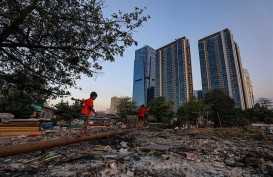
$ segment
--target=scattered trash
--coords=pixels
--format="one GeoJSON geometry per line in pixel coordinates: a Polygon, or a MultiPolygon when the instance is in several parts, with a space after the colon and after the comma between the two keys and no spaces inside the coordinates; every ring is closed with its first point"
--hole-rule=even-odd
{"type": "Polygon", "coordinates": [[[122,142],[120,143],[123,148],[127,148],[128,147],[126,143],[127,142],[122,142]]]}
{"type": "Polygon", "coordinates": [[[52,123],[43,123],[41,126],[44,130],[53,129],[54,127],[52,123]]]}
{"type": "MultiPolygon", "coordinates": [[[[116,136],[109,138],[82,142],[54,148],[41,150],[30,153],[10,157],[0,158],[0,174],[4,176],[100,176],[104,177],[111,176],[131,177],[154,176],[255,176],[262,176],[272,174],[273,146],[272,141],[253,141],[237,139],[233,137],[229,139],[214,138],[210,135],[205,133],[200,133],[201,129],[192,131],[188,129],[186,133],[181,130],[176,131],[172,130],[164,130],[159,132],[143,130],[136,130],[126,134],[116,136]]],[[[77,130],[71,129],[63,129],[61,126],[60,129],[51,130],[42,136],[33,136],[33,138],[26,138],[23,136],[12,137],[3,139],[1,146],[6,146],[38,141],[50,140],[59,138],[74,137],[79,134],[77,130]]],[[[101,128],[90,130],[90,134],[95,134],[107,131],[122,131],[116,128],[101,128]]]]}
{"type": "Polygon", "coordinates": [[[184,146],[174,145],[173,144],[173,148],[172,146],[174,152],[191,152],[196,150],[196,149],[184,146]]]}
{"type": "Polygon", "coordinates": [[[124,123],[120,122],[117,123],[117,128],[122,129],[126,129],[127,127],[124,123]]]}
{"type": "Polygon", "coordinates": [[[114,155],[108,154],[110,155],[104,155],[101,157],[108,158],[117,158],[118,156],[119,155],[114,155]]]}
{"type": "Polygon", "coordinates": [[[94,150],[97,151],[108,151],[113,149],[109,146],[104,147],[100,146],[101,147],[95,147],[94,150]]]}
{"type": "Polygon", "coordinates": [[[273,134],[273,131],[271,127],[266,127],[266,133],[269,134],[273,134]]]}
{"type": "Polygon", "coordinates": [[[155,144],[151,144],[153,145],[149,145],[144,147],[139,148],[143,151],[168,151],[172,149],[172,146],[170,145],[165,145],[155,144]]]}
{"type": "Polygon", "coordinates": [[[186,159],[189,160],[193,160],[191,161],[195,160],[195,154],[190,152],[186,152],[185,155],[186,153],[186,159]]]}
{"type": "Polygon", "coordinates": [[[105,166],[108,167],[112,168],[113,169],[117,169],[117,161],[115,160],[110,160],[106,162],[105,166]]]}
{"type": "Polygon", "coordinates": [[[30,134],[25,137],[36,137],[41,135],[39,134],[30,134]]]}
{"type": "Polygon", "coordinates": [[[49,157],[44,160],[46,161],[59,157],[63,156],[61,155],[57,155],[55,156],[49,157]]]}
{"type": "Polygon", "coordinates": [[[119,151],[121,153],[127,153],[129,151],[126,149],[121,148],[119,151]]]}

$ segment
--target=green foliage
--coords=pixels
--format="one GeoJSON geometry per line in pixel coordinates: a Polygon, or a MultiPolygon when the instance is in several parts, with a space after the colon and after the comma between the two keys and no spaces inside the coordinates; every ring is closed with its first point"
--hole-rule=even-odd
{"type": "Polygon", "coordinates": [[[63,102],[63,100],[60,100],[62,101],[54,106],[57,108],[56,113],[56,115],[61,116],[64,120],[69,121],[73,120],[74,119],[80,119],[81,117],[81,113],[82,105],[81,103],[76,101],[73,105],[69,105],[69,103],[67,102],[63,102]]]}
{"type": "Polygon", "coordinates": [[[272,105],[272,101],[268,100],[270,99],[263,98],[261,98],[257,101],[259,102],[255,104],[253,108],[246,110],[246,115],[247,119],[253,122],[260,122],[269,123],[269,124],[273,123],[273,110],[271,109],[270,109],[272,105]]]}
{"type": "Polygon", "coordinates": [[[244,111],[239,108],[228,109],[224,114],[219,114],[219,117],[221,121],[221,125],[227,127],[239,127],[246,126],[250,125],[250,121],[246,119],[244,112],[244,111]]]}
{"type": "Polygon", "coordinates": [[[205,105],[202,101],[195,99],[193,99],[186,103],[178,109],[177,114],[178,118],[177,122],[182,124],[181,125],[186,123],[188,124],[195,125],[198,123],[198,119],[202,116],[205,110],[205,105]]]}
{"type": "Polygon", "coordinates": [[[174,116],[174,114],[172,110],[172,104],[164,97],[158,97],[148,103],[149,111],[149,115],[152,115],[154,119],[158,122],[162,122],[169,123],[170,119],[174,116]]]}
{"type": "Polygon", "coordinates": [[[19,90],[11,88],[0,91],[0,112],[9,113],[15,114],[15,118],[30,118],[34,110],[33,104],[40,105],[44,105],[42,104],[46,101],[45,100],[42,96],[36,94],[36,97],[33,98],[34,95],[27,92],[23,90],[19,90]]]}
{"type": "Polygon", "coordinates": [[[273,114],[271,110],[270,115],[266,115],[263,119],[262,121],[265,123],[269,124],[273,124],[273,114]]]}
{"type": "MultiPolygon", "coordinates": [[[[230,96],[223,91],[224,90],[219,89],[215,89],[205,94],[204,103],[208,105],[210,114],[209,115],[210,119],[214,122],[214,126],[217,127],[219,127],[221,122],[220,123],[221,117],[219,116],[227,115],[232,113],[235,107],[235,103],[233,99],[229,97],[230,96]]],[[[226,120],[228,120],[227,118],[226,120]]],[[[222,125],[223,127],[223,124],[222,125]]]]}
{"type": "Polygon", "coordinates": [[[204,102],[209,105],[212,111],[219,112],[225,112],[225,110],[234,108],[235,107],[235,103],[233,99],[221,89],[215,89],[205,94],[204,102]]]}
{"type": "Polygon", "coordinates": [[[126,118],[126,115],[136,115],[137,113],[137,108],[138,110],[137,104],[133,101],[132,100],[130,97],[124,97],[126,98],[122,98],[118,106],[117,107],[118,112],[117,110],[118,116],[119,114],[122,118],[126,118]]]}
{"type": "Polygon", "coordinates": [[[72,87],[76,88],[76,81],[80,79],[82,75],[90,77],[97,76],[102,68],[100,64],[102,60],[109,61],[114,61],[117,55],[123,56],[125,48],[138,43],[133,38],[133,34],[137,28],[142,27],[143,23],[151,17],[143,15],[144,10],[136,7],[131,13],[123,13],[120,11],[106,17],[103,12],[107,10],[103,0],[75,0],[59,1],[51,0],[41,1],[35,0],[13,1],[0,1],[0,66],[0,90],[11,87],[21,90],[43,93],[49,97],[55,97],[69,94],[66,89],[72,87]]]}
{"type": "Polygon", "coordinates": [[[178,117],[177,116],[177,120],[173,122],[173,126],[176,127],[180,127],[186,122],[184,118],[178,117]]]}

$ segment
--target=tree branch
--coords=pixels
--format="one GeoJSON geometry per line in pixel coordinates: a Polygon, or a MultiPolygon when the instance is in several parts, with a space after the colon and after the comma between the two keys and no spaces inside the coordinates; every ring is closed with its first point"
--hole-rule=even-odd
{"type": "MultiPolygon", "coordinates": [[[[74,50],[85,51],[97,53],[92,49],[89,49],[76,47],[66,46],[51,46],[37,45],[29,44],[17,43],[13,42],[11,43],[2,43],[1,46],[2,47],[14,48],[17,47],[25,47],[30,49],[33,48],[48,49],[65,50],[74,50]]],[[[102,54],[96,53],[100,55],[102,54]]]]}
{"type": "Polygon", "coordinates": [[[28,6],[17,15],[17,17],[15,17],[14,21],[4,30],[3,31],[0,35],[0,44],[4,42],[14,30],[18,29],[19,26],[30,12],[34,9],[38,1],[39,0],[34,0],[31,5],[28,6]]]}
{"type": "MultiPolygon", "coordinates": [[[[31,72],[41,77],[42,78],[44,78],[50,81],[51,81],[53,80],[45,76],[40,74],[29,67],[21,61],[11,54],[5,50],[1,48],[0,49],[2,51],[14,61],[19,63],[20,64],[25,68],[31,72]]],[[[53,83],[55,82],[54,80],[53,83]]]]}

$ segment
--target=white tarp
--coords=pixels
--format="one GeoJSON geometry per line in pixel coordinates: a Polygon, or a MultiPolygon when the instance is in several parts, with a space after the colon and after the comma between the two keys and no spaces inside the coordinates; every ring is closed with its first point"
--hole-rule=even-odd
{"type": "Polygon", "coordinates": [[[6,121],[10,119],[13,119],[14,117],[14,115],[10,113],[0,113],[0,118],[2,122],[6,121]]]}

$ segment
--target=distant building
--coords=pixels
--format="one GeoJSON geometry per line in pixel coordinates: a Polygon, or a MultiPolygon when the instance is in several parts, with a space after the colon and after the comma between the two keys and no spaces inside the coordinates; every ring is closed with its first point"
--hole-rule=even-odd
{"type": "Polygon", "coordinates": [[[33,118],[40,118],[41,112],[42,111],[42,107],[38,105],[32,104],[32,105],[34,109],[34,111],[31,116],[33,118]]]}
{"type": "Polygon", "coordinates": [[[111,98],[110,113],[112,114],[116,114],[118,110],[117,111],[118,104],[119,106],[121,99],[122,101],[122,97],[115,97],[117,96],[111,98]]]}
{"type": "Polygon", "coordinates": [[[241,63],[241,59],[238,45],[234,40],[230,30],[229,29],[225,29],[219,32],[218,32],[199,40],[198,44],[199,50],[200,63],[202,83],[203,95],[213,89],[222,89],[232,98],[233,98],[237,106],[243,109],[248,108],[247,100],[245,90],[246,92],[245,84],[243,76],[243,68],[241,63]]]}
{"type": "MultiPolygon", "coordinates": [[[[102,118],[107,117],[106,112],[104,111],[96,111],[97,115],[96,118],[102,118]]],[[[93,118],[94,118],[94,117],[93,116],[93,118]]]]}
{"type": "Polygon", "coordinates": [[[111,113],[111,109],[109,108],[108,107],[105,111],[107,115],[108,114],[111,113]]]}
{"type": "Polygon", "coordinates": [[[168,44],[156,50],[155,67],[155,97],[163,96],[169,101],[173,103],[173,110],[176,111],[181,106],[189,100],[193,95],[193,87],[192,74],[191,57],[189,40],[185,37],[184,37],[175,40],[175,41],[168,44]]]}
{"type": "Polygon", "coordinates": [[[199,100],[202,100],[203,98],[203,91],[201,90],[193,90],[193,94],[195,97],[196,98],[199,100]]]}
{"type": "Polygon", "coordinates": [[[48,119],[52,119],[55,118],[55,114],[56,108],[54,107],[48,106],[50,105],[46,102],[45,102],[42,108],[40,118],[48,119]]]}
{"type": "Polygon", "coordinates": [[[133,101],[140,105],[144,104],[145,105],[154,98],[154,87],[155,83],[154,72],[154,66],[155,50],[152,48],[148,46],[144,46],[144,47],[139,49],[135,51],[134,69],[133,82],[133,101]]]}

